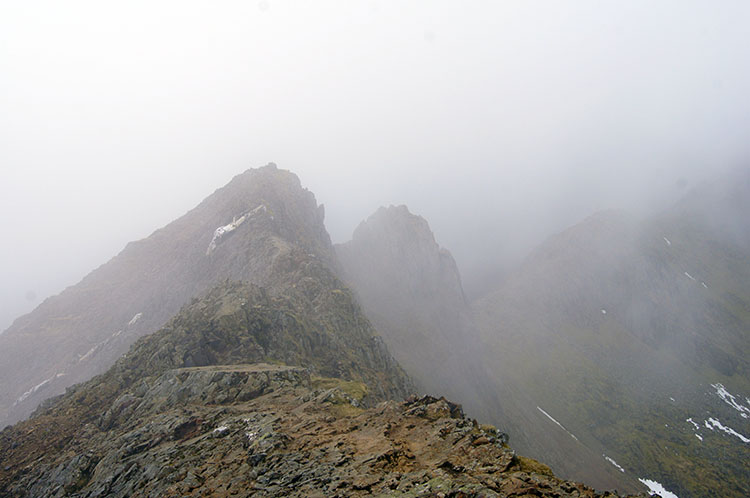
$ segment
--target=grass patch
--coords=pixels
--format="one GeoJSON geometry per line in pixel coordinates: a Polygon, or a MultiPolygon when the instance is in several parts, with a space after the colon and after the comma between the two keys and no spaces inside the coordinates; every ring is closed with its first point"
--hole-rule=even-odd
{"type": "Polygon", "coordinates": [[[555,475],[550,468],[546,465],[541,463],[536,460],[529,458],[517,455],[516,457],[521,471],[529,473],[534,473],[549,476],[551,477],[555,475]]]}
{"type": "Polygon", "coordinates": [[[313,377],[311,381],[313,389],[327,390],[336,388],[358,402],[361,402],[368,394],[368,390],[366,385],[360,382],[352,381],[347,381],[335,378],[319,377],[313,377]]]}

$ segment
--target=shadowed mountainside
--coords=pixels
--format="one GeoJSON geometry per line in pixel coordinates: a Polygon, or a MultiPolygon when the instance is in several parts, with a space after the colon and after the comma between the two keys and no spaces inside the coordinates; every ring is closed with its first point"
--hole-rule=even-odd
{"type": "MultiPolygon", "coordinates": [[[[674,208],[650,220],[638,221],[616,212],[602,212],[553,237],[537,249],[517,271],[474,305],[486,353],[485,361],[496,377],[524,392],[526,399],[514,397],[510,390],[501,390],[501,398],[523,410],[544,409],[585,445],[602,448],[602,454],[615,460],[627,473],[660,482],[680,497],[693,496],[747,496],[749,479],[750,389],[750,226],[747,222],[750,187],[747,174],[731,179],[725,186],[707,185],[689,194],[674,208]]],[[[539,425],[518,417],[510,417],[529,437],[513,438],[520,450],[542,459],[559,470],[565,457],[544,446],[546,440],[533,437],[539,425]]]]}

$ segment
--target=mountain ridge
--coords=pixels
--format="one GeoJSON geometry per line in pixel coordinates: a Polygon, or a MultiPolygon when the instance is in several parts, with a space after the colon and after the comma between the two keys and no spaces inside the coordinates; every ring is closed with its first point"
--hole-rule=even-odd
{"type": "MultiPolygon", "coordinates": [[[[6,421],[24,417],[40,401],[75,383],[66,393],[43,402],[29,420],[0,432],[0,451],[8,463],[0,480],[5,489],[67,477],[54,493],[74,494],[88,486],[100,461],[99,476],[115,471],[127,486],[134,485],[126,470],[114,467],[105,433],[127,427],[143,435],[151,430],[132,419],[135,413],[173,421],[154,435],[158,443],[183,439],[167,433],[186,422],[204,442],[208,426],[169,410],[170,398],[198,417],[226,413],[204,403],[232,406],[260,396],[264,410],[278,394],[299,409],[315,397],[336,420],[359,416],[379,402],[401,398],[415,389],[407,372],[420,390],[459,401],[471,416],[495,423],[500,429],[479,429],[475,436],[507,445],[506,431],[521,452],[544,460],[560,472],[603,488],[639,491],[646,482],[661,482],[684,497],[721,489],[737,497],[747,491],[736,478],[749,470],[725,456],[742,452],[750,401],[744,406],[748,372],[746,325],[750,310],[745,225],[730,223],[715,228],[700,216],[706,205],[720,213],[743,208],[742,181],[734,184],[740,194],[705,196],[701,202],[687,201],[645,223],[613,211],[598,213],[543,242],[494,292],[468,304],[455,261],[436,241],[427,221],[401,205],[381,208],[359,225],[348,243],[332,245],[323,222],[324,210],[293,174],[272,165],[238,175],[182,217],[143,240],[130,243],[120,254],[57,297],[47,300],[43,312],[23,318],[10,341],[34,334],[52,345],[53,362],[42,373],[34,370],[44,358],[36,358],[23,367],[37,376],[7,396],[6,421]],[[97,435],[94,460],[84,450],[89,435],[97,435]],[[120,330],[112,332],[102,315],[111,312],[120,330]],[[152,324],[177,305],[177,311],[157,326],[152,324]],[[93,302],[101,314],[80,315],[93,302]],[[210,398],[194,397],[206,389],[210,398]],[[170,391],[176,382],[186,389],[170,391]],[[214,385],[222,377],[229,385],[214,385]]],[[[512,455],[504,472],[525,472],[539,492],[540,476],[552,477],[546,466],[512,455]]],[[[440,476],[463,482],[453,460],[439,464],[440,476]]],[[[424,397],[423,409],[436,404],[453,413],[452,403],[424,397]]],[[[368,491],[376,482],[346,485],[353,491],[368,491]]],[[[116,454],[130,456],[126,433],[116,454]]],[[[505,476],[486,492],[498,492],[507,484],[505,476]]],[[[36,495],[49,494],[52,488],[42,486],[36,495]]]]}
{"type": "MultiPolygon", "coordinates": [[[[518,456],[507,445],[507,436],[464,415],[461,407],[442,398],[413,396],[402,402],[391,400],[405,391],[378,394],[383,378],[368,383],[313,375],[314,371],[327,374],[314,364],[322,359],[319,354],[305,355],[307,368],[275,362],[246,363],[288,356],[290,347],[305,353],[305,337],[315,329],[305,325],[306,291],[291,284],[286,295],[271,301],[259,287],[227,281],[188,305],[159,332],[142,338],[107,372],[48,401],[31,418],[0,431],[0,496],[203,496],[207,493],[216,496],[416,496],[489,497],[528,493],[538,496],[617,496],[556,478],[544,464],[518,456]],[[245,329],[235,307],[272,315],[290,305],[299,312],[301,330],[283,331],[291,325],[284,320],[245,329]]],[[[342,319],[357,310],[330,309],[331,315],[342,319]]],[[[326,305],[313,305],[312,311],[325,314],[326,305]]],[[[368,354],[355,353],[359,361],[367,361],[368,354]]]]}
{"type": "Polygon", "coordinates": [[[336,264],[331,243],[323,223],[324,209],[316,203],[312,193],[302,187],[297,177],[272,163],[263,168],[247,170],[216,191],[187,213],[144,239],[130,243],[113,258],[58,295],[47,299],[32,312],[18,319],[0,337],[0,377],[7,380],[0,387],[0,426],[23,418],[43,399],[103,371],[140,336],[158,329],[186,302],[225,278],[253,281],[274,290],[268,270],[276,257],[289,251],[291,243],[320,258],[329,266],[336,264]],[[260,206],[267,207],[225,239],[213,254],[205,255],[218,227],[225,226],[238,216],[260,206]],[[258,236],[244,237],[236,234],[258,229],[258,236]],[[223,244],[232,250],[221,250],[223,244]]]}

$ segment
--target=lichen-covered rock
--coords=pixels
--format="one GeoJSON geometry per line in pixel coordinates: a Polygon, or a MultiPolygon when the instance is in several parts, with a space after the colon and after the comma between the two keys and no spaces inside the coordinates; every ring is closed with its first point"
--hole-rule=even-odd
{"type": "MultiPolygon", "coordinates": [[[[162,497],[203,496],[316,497],[383,496],[408,497],[492,497],[507,496],[576,497],[616,496],[598,493],[584,485],[558,479],[542,464],[518,457],[498,430],[465,417],[459,406],[443,398],[413,397],[404,402],[386,401],[365,410],[341,413],[339,406],[357,399],[364,389],[357,384],[338,379],[312,378],[299,368],[262,364],[172,370],[154,379],[130,417],[103,431],[92,424],[74,431],[57,452],[33,453],[27,465],[3,458],[11,467],[0,482],[0,496],[39,497],[114,497],[137,496],[162,497]],[[262,390],[242,388],[251,385],[265,385],[262,390]],[[242,392],[253,392],[251,399],[244,399],[242,392]]],[[[4,437],[21,436],[4,431],[4,437]]]]}

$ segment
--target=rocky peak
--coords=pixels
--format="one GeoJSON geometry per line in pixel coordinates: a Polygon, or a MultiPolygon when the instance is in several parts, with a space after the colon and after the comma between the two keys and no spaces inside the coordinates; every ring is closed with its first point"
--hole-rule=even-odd
{"type": "Polygon", "coordinates": [[[476,360],[481,356],[477,350],[476,331],[465,299],[457,266],[449,252],[438,245],[426,219],[409,212],[405,205],[381,208],[357,227],[350,242],[335,246],[346,279],[359,296],[367,315],[381,334],[396,358],[423,391],[444,394],[463,403],[474,416],[480,416],[481,403],[494,389],[476,360]]]}
{"type": "Polygon", "coordinates": [[[286,241],[294,243],[320,257],[330,257],[332,251],[330,239],[324,225],[324,207],[317,204],[315,197],[309,190],[303,188],[298,177],[292,172],[278,168],[273,162],[264,167],[255,169],[249,169],[233,178],[227,185],[217,190],[194,210],[203,214],[201,221],[216,225],[217,229],[246,216],[248,221],[254,217],[264,215],[274,223],[264,226],[275,235],[286,241]]]}
{"type": "Polygon", "coordinates": [[[346,274],[353,280],[367,285],[357,286],[358,291],[363,294],[390,294],[433,299],[439,296],[451,302],[453,307],[457,303],[466,303],[457,266],[450,252],[438,245],[427,221],[422,217],[411,213],[405,205],[380,208],[356,228],[351,241],[337,246],[336,250],[346,274]]]}
{"type": "Polygon", "coordinates": [[[105,370],[140,336],[156,331],[187,302],[225,280],[241,280],[262,286],[271,294],[280,293],[288,284],[287,275],[302,258],[314,258],[328,268],[335,264],[334,252],[323,222],[324,211],[311,192],[302,187],[297,175],[270,164],[264,167],[245,171],[217,190],[192,210],[144,239],[130,243],[115,257],[60,294],[46,300],[32,312],[17,320],[0,338],[0,427],[25,417],[45,398],[61,393],[66,387],[85,380],[105,370]]]}

